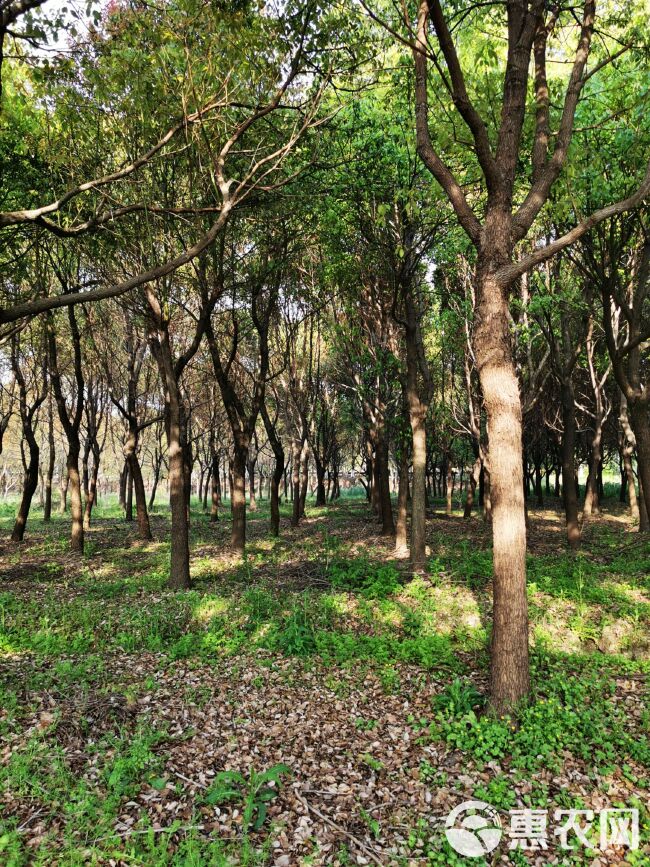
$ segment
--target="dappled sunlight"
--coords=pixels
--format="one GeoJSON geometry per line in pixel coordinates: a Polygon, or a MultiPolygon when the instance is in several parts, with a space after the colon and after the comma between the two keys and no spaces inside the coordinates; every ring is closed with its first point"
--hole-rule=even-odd
{"type": "Polygon", "coordinates": [[[204,626],[211,622],[215,618],[221,617],[226,615],[231,607],[232,601],[222,597],[210,597],[203,600],[197,605],[193,609],[192,619],[197,625],[204,626]]]}

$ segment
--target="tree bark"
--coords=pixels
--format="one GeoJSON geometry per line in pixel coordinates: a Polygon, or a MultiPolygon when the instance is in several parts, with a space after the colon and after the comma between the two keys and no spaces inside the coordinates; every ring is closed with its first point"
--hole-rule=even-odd
{"type": "Polygon", "coordinates": [[[630,423],[635,436],[637,453],[637,469],[640,487],[642,489],[646,514],[650,514],[650,416],[647,402],[637,401],[630,404],[629,411],[630,423]]]}
{"type": "Polygon", "coordinates": [[[327,499],[325,484],[325,467],[320,459],[319,459],[314,452],[315,467],[317,480],[316,495],[316,499],[315,503],[316,507],[322,507],[326,505],[327,499]]]}
{"type": "Polygon", "coordinates": [[[402,553],[408,551],[408,535],[407,520],[409,485],[409,460],[408,451],[403,443],[401,447],[399,470],[399,477],[397,503],[397,515],[395,539],[395,552],[402,553]]]}
{"type": "Polygon", "coordinates": [[[69,448],[67,460],[67,467],[69,483],[71,523],[70,550],[81,553],[84,549],[83,511],[81,489],[81,479],[79,469],[79,460],[80,448],[69,443],[69,448]]]}
{"type": "Polygon", "coordinates": [[[232,519],[231,546],[235,553],[243,554],[245,550],[246,532],[246,507],[245,478],[248,449],[247,445],[235,444],[233,456],[232,467],[231,507],[232,519]]]}
{"type": "Polygon", "coordinates": [[[247,466],[249,486],[249,509],[251,512],[257,510],[255,480],[255,474],[256,460],[247,459],[247,466]]]}
{"type": "Polygon", "coordinates": [[[69,484],[69,480],[67,470],[67,458],[66,460],[66,465],[61,467],[61,476],[59,482],[59,494],[60,492],[59,511],[60,514],[65,514],[67,510],[67,496],[69,484]]]}
{"type": "Polygon", "coordinates": [[[426,470],[427,458],[425,421],[427,408],[420,397],[418,386],[418,364],[415,331],[416,325],[413,319],[416,314],[413,310],[407,320],[406,343],[407,377],[406,389],[412,438],[412,467],[410,559],[412,571],[417,574],[425,571],[427,559],[426,550],[426,470]]]}
{"type": "Polygon", "coordinates": [[[305,516],[305,511],[309,477],[309,447],[306,438],[302,447],[300,459],[300,483],[299,506],[299,515],[301,519],[305,516]]]}
{"type": "Polygon", "coordinates": [[[211,482],[211,498],[210,523],[219,522],[219,508],[221,504],[221,490],[220,479],[219,456],[217,451],[213,448],[212,455],[211,482]]]}
{"type": "Polygon", "coordinates": [[[52,398],[50,393],[48,404],[48,460],[47,469],[45,477],[45,490],[43,520],[47,523],[51,522],[52,500],[52,490],[56,455],[55,450],[54,427],[54,419],[52,402],[52,398]]]}
{"type": "Polygon", "coordinates": [[[292,510],[291,527],[297,527],[300,520],[300,457],[302,448],[302,444],[299,439],[294,438],[292,441],[291,464],[291,486],[292,510]]]}
{"type": "Polygon", "coordinates": [[[83,524],[85,530],[90,530],[92,511],[96,501],[100,458],[101,451],[98,445],[95,442],[92,449],[93,455],[93,465],[89,481],[88,493],[85,500],[83,524]]]}
{"type": "MultiPolygon", "coordinates": [[[[512,358],[507,291],[490,273],[489,263],[481,262],[477,270],[477,291],[478,301],[474,334],[475,354],[487,417],[493,544],[493,623],[491,657],[491,689],[492,705],[497,712],[503,712],[514,707],[529,691],[528,613],[526,587],[526,528],[523,489],[522,438],[522,411],[517,376],[512,358]]],[[[493,229],[498,233],[508,228],[499,225],[498,219],[493,229]]]]}
{"type": "Polygon", "coordinates": [[[125,505],[125,521],[129,523],[133,521],[133,496],[134,488],[133,479],[130,462],[127,459],[125,467],[126,471],[125,476],[125,488],[126,492],[125,505]]]}
{"type": "Polygon", "coordinates": [[[189,589],[191,585],[189,567],[189,529],[185,475],[185,463],[182,436],[182,427],[180,398],[176,381],[171,382],[171,377],[168,381],[168,437],[169,459],[169,492],[171,516],[171,552],[169,586],[173,589],[189,589]]]}
{"type": "MultiPolygon", "coordinates": [[[[130,474],[132,479],[136,505],[136,517],[139,537],[143,540],[151,540],[152,536],[150,523],[147,506],[146,493],[140,465],[137,455],[134,450],[129,456],[129,460],[130,474]]],[[[155,497],[155,489],[153,493],[155,497]]]]}
{"type": "Polygon", "coordinates": [[[393,514],[390,487],[389,464],[389,447],[385,429],[382,425],[382,429],[379,432],[377,452],[377,462],[379,471],[380,503],[380,508],[382,520],[382,536],[387,537],[391,537],[395,536],[395,526],[393,514]]]}
{"type": "Polygon", "coordinates": [[[620,400],[619,423],[621,432],[620,437],[620,447],[623,470],[621,490],[624,494],[623,478],[625,480],[631,517],[636,521],[640,521],[640,512],[636,489],[636,483],[632,463],[632,458],[635,446],[635,439],[629,423],[626,396],[620,391],[620,400]]]}
{"type": "Polygon", "coordinates": [[[468,478],[468,485],[463,517],[468,520],[471,516],[475,499],[476,491],[477,486],[481,477],[482,463],[480,456],[477,456],[475,460],[468,478]]]}
{"type": "Polygon", "coordinates": [[[23,488],[21,500],[17,513],[11,537],[11,542],[22,542],[33,496],[37,489],[38,481],[39,455],[40,451],[33,433],[30,428],[29,437],[23,428],[23,435],[28,443],[29,453],[29,460],[24,473],[23,488]]]}

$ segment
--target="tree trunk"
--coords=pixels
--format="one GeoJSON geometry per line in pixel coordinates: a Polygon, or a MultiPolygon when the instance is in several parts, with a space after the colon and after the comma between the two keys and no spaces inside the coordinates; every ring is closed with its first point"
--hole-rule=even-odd
{"type": "Polygon", "coordinates": [[[309,447],[306,439],[303,444],[300,460],[300,482],[299,513],[301,519],[305,516],[305,510],[309,478],[309,447]]]}
{"type": "Polygon", "coordinates": [[[640,521],[640,510],[636,490],[636,483],[632,463],[632,459],[635,447],[635,438],[629,422],[627,404],[627,399],[621,390],[619,394],[620,403],[619,413],[621,462],[623,471],[622,478],[621,492],[623,495],[623,480],[625,480],[630,511],[633,520],[640,521]]]}
{"type": "Polygon", "coordinates": [[[317,480],[316,496],[315,507],[322,507],[326,505],[327,499],[325,484],[325,467],[320,460],[314,455],[317,480]]]}
{"type": "Polygon", "coordinates": [[[409,477],[409,460],[408,451],[403,443],[401,450],[399,468],[399,477],[397,503],[397,516],[395,540],[395,551],[401,553],[408,551],[407,521],[409,477]]]}
{"type": "Polygon", "coordinates": [[[480,456],[476,458],[468,478],[468,487],[463,517],[466,519],[470,518],[472,513],[475,497],[477,485],[480,479],[482,470],[482,462],[480,456]]]}
{"type": "Polygon", "coordinates": [[[67,462],[70,496],[71,526],[70,549],[76,552],[83,553],[84,545],[83,509],[81,491],[81,479],[79,471],[79,447],[70,443],[67,462]]]}
{"type": "Polygon", "coordinates": [[[249,487],[249,508],[251,512],[257,510],[255,480],[255,472],[256,460],[248,460],[247,464],[249,487]]]}
{"type": "Polygon", "coordinates": [[[133,494],[134,486],[130,463],[128,460],[125,465],[126,473],[126,489],[125,512],[125,519],[128,523],[133,521],[133,494]]]}
{"type": "Polygon", "coordinates": [[[203,512],[206,513],[208,509],[208,496],[210,485],[211,475],[211,471],[209,467],[208,467],[204,478],[205,482],[204,484],[202,504],[203,512]]]}
{"type": "Polygon", "coordinates": [[[536,503],[539,508],[543,508],[544,504],[542,481],[542,473],[541,460],[536,459],[534,464],[535,480],[535,485],[536,503]]]}
{"type": "Polygon", "coordinates": [[[45,478],[45,490],[43,520],[47,523],[51,522],[52,500],[52,490],[56,456],[55,451],[53,408],[50,396],[48,414],[48,463],[45,478]]]}
{"type": "Polygon", "coordinates": [[[83,524],[85,530],[90,530],[92,511],[96,500],[97,494],[97,484],[98,478],[100,457],[98,448],[93,450],[93,466],[89,481],[88,494],[85,501],[83,524]]]}
{"type": "Polygon", "coordinates": [[[453,503],[454,481],[453,464],[448,455],[446,458],[446,516],[451,517],[453,513],[453,503]]]}
{"type": "Polygon", "coordinates": [[[169,493],[171,517],[171,552],[169,586],[173,589],[187,589],[191,586],[189,566],[189,527],[186,495],[184,451],[182,439],[180,399],[176,385],[168,376],[168,437],[169,459],[169,493]]]}
{"type": "Polygon", "coordinates": [[[413,473],[411,499],[411,565],[413,572],[424,572],[426,568],[426,445],[425,412],[416,390],[414,391],[409,382],[409,396],[410,418],[412,433],[412,455],[413,473]]]}
{"type": "Polygon", "coordinates": [[[11,542],[22,542],[33,496],[38,486],[38,475],[40,450],[31,429],[28,436],[24,435],[29,447],[29,461],[24,474],[23,488],[21,500],[17,513],[11,537],[11,542]]]}
{"type": "Polygon", "coordinates": [[[639,532],[645,533],[650,531],[650,514],[647,508],[643,492],[643,484],[641,478],[639,478],[639,532]]]}
{"type": "Polygon", "coordinates": [[[499,713],[510,710],[527,695],[530,687],[526,579],[526,530],[523,488],[522,414],[517,376],[512,359],[507,291],[493,280],[489,271],[481,269],[480,264],[477,275],[478,302],[474,335],[475,354],[487,417],[493,544],[493,624],[491,654],[491,701],[493,709],[499,713]]]}
{"type": "Polygon", "coordinates": [[[570,547],[574,549],[579,546],[581,534],[578,516],[578,495],[574,480],[576,476],[575,458],[576,436],[575,403],[573,387],[571,380],[567,378],[561,382],[561,397],[563,428],[562,447],[562,491],[566,522],[567,538],[570,547]]]}
{"type": "Polygon", "coordinates": [[[231,545],[234,552],[238,554],[243,554],[245,550],[246,532],[246,506],[245,479],[248,447],[246,445],[235,444],[232,464],[231,501],[232,522],[231,545]]]}
{"type": "Polygon", "coordinates": [[[650,416],[647,401],[635,401],[629,405],[629,414],[631,426],[635,436],[637,453],[637,467],[640,488],[643,494],[646,513],[650,515],[650,416]]]}
{"type": "Polygon", "coordinates": [[[270,502],[271,518],[271,532],[274,537],[279,537],[280,518],[279,499],[279,486],[284,473],[284,453],[275,455],[275,465],[273,474],[271,480],[270,502]]]}
{"type": "Polygon", "coordinates": [[[601,448],[602,438],[602,418],[596,418],[595,430],[591,446],[591,458],[589,462],[589,468],[586,486],[583,513],[585,518],[595,515],[600,515],[600,501],[598,487],[598,482],[602,461],[602,452],[601,448]]]}
{"type": "Polygon", "coordinates": [[[387,537],[391,537],[395,535],[395,526],[393,514],[390,487],[389,464],[389,447],[386,432],[383,428],[379,433],[376,458],[379,471],[379,494],[380,508],[382,520],[382,536],[387,537]]]}
{"type": "MultiPolygon", "coordinates": [[[[130,471],[130,475],[133,481],[133,487],[135,495],[136,509],[136,518],[138,526],[139,537],[144,540],[151,540],[152,536],[149,517],[147,507],[146,494],[140,464],[135,450],[133,450],[128,457],[130,471]]],[[[152,493],[155,495],[155,489],[152,493]]]]}
{"type": "Polygon", "coordinates": [[[151,490],[148,503],[148,511],[150,512],[153,510],[155,502],[162,464],[162,456],[156,449],[156,458],[154,462],[154,472],[151,490]]]}
{"type": "Polygon", "coordinates": [[[292,441],[291,468],[291,488],[292,510],[291,527],[297,527],[300,520],[300,458],[302,447],[300,440],[294,438],[292,441]]]}
{"type": "Polygon", "coordinates": [[[67,510],[67,495],[69,484],[69,480],[67,470],[67,460],[66,465],[61,468],[61,475],[59,483],[60,502],[59,503],[59,513],[64,515],[67,510]]]}
{"type": "Polygon", "coordinates": [[[211,483],[211,499],[210,522],[217,522],[219,519],[219,508],[221,504],[220,476],[219,463],[219,456],[215,449],[212,454],[211,483]]]}

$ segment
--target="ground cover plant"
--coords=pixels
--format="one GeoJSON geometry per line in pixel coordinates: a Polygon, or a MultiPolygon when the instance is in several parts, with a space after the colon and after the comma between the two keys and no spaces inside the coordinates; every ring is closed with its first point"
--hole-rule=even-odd
{"type": "MultiPolygon", "coordinates": [[[[192,592],[168,590],[165,577],[167,516],[162,506],[153,512],[154,541],[142,542],[119,520],[115,504],[100,505],[84,558],[71,560],[64,543],[66,523],[56,519],[17,553],[6,544],[0,555],[4,580],[0,608],[2,660],[2,863],[249,864],[468,863],[449,847],[439,823],[459,800],[484,800],[506,815],[510,809],[596,809],[613,803],[640,809],[642,848],[560,852],[551,839],[548,855],[568,864],[642,864],[648,853],[649,702],[645,680],[650,663],[648,545],[639,545],[625,514],[615,507],[577,557],[551,543],[563,533],[556,509],[532,511],[529,586],[533,683],[531,700],[519,713],[501,718],[486,712],[490,591],[489,535],[481,517],[429,520],[431,556],[426,574],[413,579],[380,536],[363,497],[308,511],[304,524],[277,539],[269,535],[265,502],[250,523],[250,547],[243,562],[220,553],[228,522],[211,523],[198,507],[192,511],[192,592]]],[[[535,863],[538,852],[504,851],[505,864],[535,863]]]]}

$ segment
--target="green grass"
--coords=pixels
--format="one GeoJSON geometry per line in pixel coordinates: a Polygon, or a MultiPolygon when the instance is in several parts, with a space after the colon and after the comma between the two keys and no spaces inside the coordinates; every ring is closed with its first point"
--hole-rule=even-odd
{"type": "MultiPolygon", "coordinates": [[[[349,522],[364,513],[364,504],[350,496],[334,507],[309,511],[309,530],[294,540],[269,537],[267,502],[249,517],[252,538],[243,561],[214,555],[227,549],[228,520],[212,526],[195,502],[192,517],[192,591],[178,593],[167,589],[169,546],[166,540],[167,509],[158,506],[154,513],[155,542],[139,544],[113,501],[99,505],[84,557],[72,571],[67,558],[67,519],[57,515],[49,527],[40,523],[38,509],[30,518],[27,547],[5,553],[4,568],[18,570],[19,581],[0,592],[0,658],[29,661],[21,678],[5,677],[0,696],[0,737],[15,738],[39,696],[119,695],[129,702],[145,690],[155,693],[155,683],[114,683],[108,675],[107,660],[127,654],[155,653],[164,667],[182,659],[218,666],[221,659],[264,651],[264,658],[295,657],[327,667],[327,685],[337,691],[340,671],[376,672],[386,693],[400,693],[402,664],[433,673],[447,684],[424,719],[406,721],[423,744],[439,744],[479,769],[496,762],[509,773],[495,773],[477,795],[506,810],[513,794],[507,780],[557,772],[566,754],[582,762],[596,784],[616,768],[639,788],[645,788],[650,757],[647,738],[650,710],[632,722],[615,694],[617,678],[648,674],[647,624],[650,617],[649,546],[629,544],[616,529],[598,526],[580,556],[560,550],[529,557],[528,582],[534,641],[531,702],[514,718],[496,719],[483,712],[485,698],[474,679],[487,673],[491,566],[490,549],[436,527],[428,576],[409,581],[401,563],[372,546],[357,547],[349,522]],[[614,653],[600,653],[598,644],[613,623],[622,635],[614,653]]],[[[56,742],[57,719],[29,733],[0,767],[0,787],[13,798],[42,811],[51,830],[33,851],[25,852],[17,821],[11,818],[0,833],[0,864],[49,864],[55,856],[63,864],[102,864],[114,859],[139,865],[266,864],[273,828],[253,841],[245,835],[234,843],[206,838],[196,828],[200,812],[183,826],[179,845],[170,848],[167,839],[179,826],[156,832],[143,824],[132,837],[115,836],[114,827],[122,805],[159,779],[167,732],[117,720],[93,740],[94,784],[76,774],[56,742]]],[[[13,510],[5,503],[0,509],[0,533],[9,532],[13,510]]],[[[547,788],[531,786],[531,807],[549,801],[547,788]]],[[[420,779],[442,785],[436,767],[421,765],[420,779]]],[[[430,864],[456,863],[445,849],[430,853],[430,864]]],[[[371,731],[375,723],[360,718],[359,727],[371,731]]],[[[367,834],[380,833],[366,815],[367,834]]],[[[363,762],[370,768],[376,760],[369,752],[363,762]]]]}

